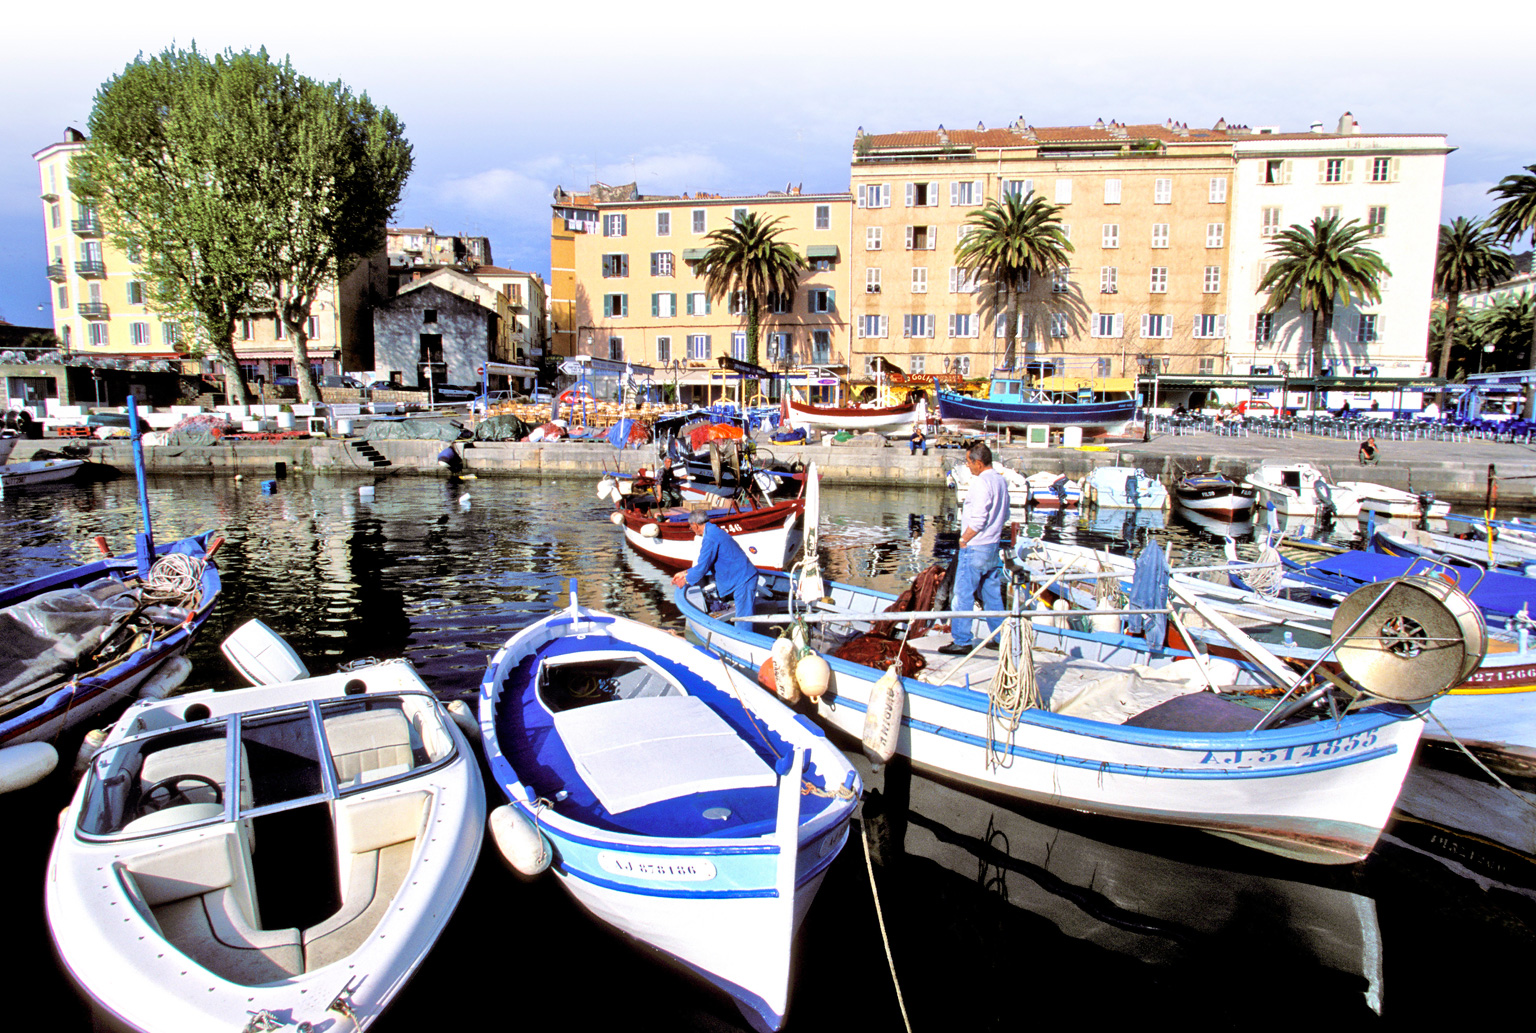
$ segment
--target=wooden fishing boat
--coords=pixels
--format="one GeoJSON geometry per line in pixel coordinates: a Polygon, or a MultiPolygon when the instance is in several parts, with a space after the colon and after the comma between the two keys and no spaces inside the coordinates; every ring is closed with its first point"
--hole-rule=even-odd
{"type": "MultiPolygon", "coordinates": [[[[793,560],[801,545],[804,527],[819,518],[819,480],[814,465],[806,472],[804,490],[801,497],[758,506],[717,497],[691,505],[703,507],[710,520],[731,535],[760,569],[785,569],[793,560]]],[[[613,519],[622,528],[626,541],[638,552],[657,563],[672,568],[687,568],[697,560],[700,543],[688,524],[691,507],[638,506],[639,495],[633,494],[619,496],[613,519]]]]}
{"type": "Polygon", "coordinates": [[[483,787],[473,750],[407,661],[397,660],[307,679],[231,691],[207,691],[133,705],[111,731],[62,818],[44,884],[48,923],[63,966],[114,1024],[143,1031],[327,1029],[340,1033],[368,1028],[401,989],[446,925],[473,871],[486,820],[483,787]]]}
{"type": "MultiPolygon", "coordinates": [[[[814,726],[709,654],[658,628],[578,606],[573,584],[570,606],[517,633],[493,656],[481,687],[480,722],[491,773],[511,803],[493,812],[492,827],[508,859],[530,875],[547,865],[578,904],[609,925],[674,959],[730,994],[758,1028],[779,1029],[789,1008],[792,942],[829,866],[844,844],[862,786],[848,761],[814,726]]],[[[636,1002],[637,1025],[645,1026],[642,1002],[636,1002]]]]}
{"type": "Polygon", "coordinates": [[[219,572],[211,557],[221,541],[211,531],[156,547],[154,561],[141,576],[138,556],[106,557],[0,590],[0,747],[53,740],[65,729],[87,721],[113,706],[128,701],[159,679],[174,678],[153,690],[164,694],[185,678],[191,664],[181,659],[210,616],[222,587],[219,572]]]}
{"type": "Polygon", "coordinates": [[[786,396],[783,401],[784,423],[793,429],[803,428],[814,434],[842,431],[896,435],[909,433],[914,422],[917,407],[915,401],[893,406],[824,406],[795,400],[786,396]]]}
{"type": "Polygon", "coordinates": [[[946,426],[966,430],[996,430],[1003,427],[1024,431],[1033,425],[1059,430],[1075,426],[1086,439],[1123,434],[1136,413],[1137,403],[1125,381],[1108,382],[1097,378],[1042,377],[1033,382],[1023,375],[993,374],[987,398],[981,399],[938,388],[938,415],[946,426]]]}
{"type": "Polygon", "coordinates": [[[1369,537],[1368,546],[1372,551],[1396,557],[1421,557],[1434,561],[1504,568],[1524,574],[1536,573],[1536,543],[1525,542],[1512,536],[1490,540],[1486,537],[1465,539],[1415,528],[1387,527],[1378,525],[1369,537]]]}
{"type": "Polygon", "coordinates": [[[1235,523],[1251,521],[1258,489],[1250,485],[1240,485],[1219,473],[1186,474],[1175,485],[1172,492],[1173,500],[1182,510],[1209,518],[1235,523]]]}
{"type": "Polygon", "coordinates": [[[1372,482],[1356,481],[1338,481],[1338,487],[1354,493],[1359,498],[1362,513],[1373,511],[1379,515],[1393,517],[1443,519],[1449,514],[1450,504],[1443,500],[1436,500],[1433,493],[1413,493],[1372,482]]]}
{"type": "MultiPolygon", "coordinates": [[[[861,738],[870,708],[902,707],[895,749],[918,769],[1010,797],[1100,814],[1204,829],[1266,851],[1316,863],[1351,863],[1369,854],[1389,814],[1422,729],[1421,704],[1373,703],[1343,715],[1293,716],[1278,727],[1260,727],[1262,713],[1241,701],[1261,680],[1251,669],[1232,664],[1207,671],[1221,694],[1202,692],[1208,685],[1187,660],[1177,668],[1172,657],[1155,655],[1145,640],[1114,634],[1090,634],[1048,626],[1051,617],[1033,615],[1033,646],[1027,651],[1005,641],[1003,651],[1017,667],[1032,669],[1044,706],[1008,710],[989,689],[999,661],[983,653],[960,659],[937,651],[950,637],[912,629],[904,644],[923,660],[916,675],[902,676],[837,656],[838,642],[825,642],[832,683],[819,708],[819,719],[845,735],[861,738]]],[[[754,672],[772,655],[773,639],[709,611],[699,586],[678,590],[677,600],[693,635],[738,666],[754,672]]],[[[835,617],[857,633],[868,632],[896,597],[870,589],[831,582],[810,615],[835,617]]],[[[788,575],[764,575],[776,598],[794,598],[788,575]]],[[[898,626],[888,632],[894,646],[903,638],[898,626]]]]}

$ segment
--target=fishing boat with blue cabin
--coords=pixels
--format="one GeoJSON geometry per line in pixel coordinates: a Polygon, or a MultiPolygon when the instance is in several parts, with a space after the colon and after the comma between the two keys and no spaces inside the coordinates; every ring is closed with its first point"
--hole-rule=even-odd
{"type": "MultiPolygon", "coordinates": [[[[849,761],[814,724],[714,657],[670,632],[578,605],[572,582],[570,605],[515,634],[492,658],[481,688],[479,718],[490,770],[510,802],[492,812],[492,833],[507,860],[527,875],[550,868],[575,900],[595,917],[684,965],[729,994],[756,1028],[773,1030],[782,1026],[789,1006],[792,943],[829,866],[843,846],[862,786],[849,761]]],[[[636,1002],[637,1025],[643,1025],[643,1002],[636,1002]]]]}
{"type": "Polygon", "coordinates": [[[937,389],[939,417],[946,426],[961,430],[984,431],[1007,429],[1026,431],[1031,427],[1046,427],[1054,431],[1077,427],[1085,440],[1123,434],[1137,411],[1133,379],[1066,375],[1048,363],[1032,363],[1028,371],[994,370],[987,398],[976,398],[941,387],[937,389]]]}

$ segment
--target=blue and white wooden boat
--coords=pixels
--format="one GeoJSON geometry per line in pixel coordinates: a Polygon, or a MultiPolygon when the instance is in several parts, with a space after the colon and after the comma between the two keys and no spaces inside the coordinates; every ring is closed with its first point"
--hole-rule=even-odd
{"type": "Polygon", "coordinates": [[[579,904],[606,923],[669,956],[730,994],[754,1026],[777,1030],[788,1009],[792,942],[829,866],[844,844],[862,785],[848,760],[817,728],[754,683],[672,633],[577,605],[573,584],[571,605],[517,633],[493,656],[481,688],[480,722],[492,774],[512,803],[499,811],[540,836],[556,876],[579,904]]]}
{"type": "Polygon", "coordinates": [[[1137,401],[1126,391],[1107,392],[1092,389],[1092,378],[1082,380],[1083,387],[1075,390],[1052,389],[1051,382],[1067,380],[1061,377],[1047,378],[1033,385],[1026,376],[996,374],[992,378],[988,398],[980,399],[939,388],[937,394],[939,417],[945,425],[958,429],[972,430],[1025,429],[1031,426],[1045,426],[1053,429],[1080,428],[1085,439],[1123,433],[1135,414],[1137,401]]]}
{"type": "MultiPolygon", "coordinates": [[[[1422,731],[1421,704],[1376,703],[1352,710],[1337,720],[1329,716],[1294,718],[1277,727],[1257,729],[1262,712],[1237,700],[1260,681],[1249,669],[1218,660],[1208,661],[1221,694],[1206,692],[1186,660],[1176,674],[1174,654],[1151,649],[1144,638],[1050,627],[1051,616],[1035,615],[1033,655],[1017,662],[1032,665],[1047,705],[1021,711],[1014,726],[995,709],[988,688],[997,666],[996,653],[960,658],[937,652],[950,636],[930,631],[906,639],[926,664],[917,676],[900,678],[905,697],[896,751],[923,772],[1006,796],[1085,812],[1202,829],[1269,852],[1315,863],[1350,863],[1369,855],[1388,817],[1422,731]],[[1125,700],[1158,700],[1140,711],[1125,700]]],[[[771,654],[774,639],[709,613],[698,586],[677,591],[677,602],[695,636],[740,668],[755,671],[771,654]]],[[[846,736],[861,739],[872,694],[885,671],[836,656],[829,647],[830,687],[819,706],[819,719],[846,736]]],[[[870,589],[828,582],[827,597],[810,612],[836,615],[855,631],[867,631],[896,597],[870,589]]],[[[776,597],[786,597],[792,587],[787,574],[762,575],[776,597]]]]}
{"type": "Polygon", "coordinates": [[[1196,514],[1208,520],[1218,520],[1230,523],[1251,522],[1258,489],[1248,485],[1240,485],[1221,474],[1213,473],[1187,474],[1174,485],[1173,499],[1184,512],[1196,514]]]}
{"type": "Polygon", "coordinates": [[[221,589],[220,573],[210,558],[219,541],[211,531],[155,547],[156,562],[142,574],[138,556],[106,557],[0,590],[0,747],[51,740],[67,728],[86,722],[115,704],[129,702],[158,672],[171,669],[209,618],[221,589]]]}
{"type": "Polygon", "coordinates": [[[1084,481],[1083,490],[1091,503],[1101,508],[1161,510],[1169,505],[1169,493],[1162,483],[1139,468],[1120,466],[1106,466],[1093,469],[1084,481]]]}

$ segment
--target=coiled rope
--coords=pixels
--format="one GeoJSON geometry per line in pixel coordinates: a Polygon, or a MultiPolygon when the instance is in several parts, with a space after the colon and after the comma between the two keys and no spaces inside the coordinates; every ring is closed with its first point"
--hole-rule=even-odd
{"type": "Polygon", "coordinates": [[[201,593],[201,583],[206,564],[204,558],[182,553],[169,553],[156,560],[146,579],[143,596],[145,602],[170,605],[190,610],[195,608],[201,593]]]}
{"type": "Polygon", "coordinates": [[[989,770],[1010,767],[1013,759],[1010,749],[1024,710],[1042,707],[1033,660],[1034,636],[1032,622],[1016,616],[1006,618],[1000,630],[1001,638],[998,663],[989,688],[989,704],[987,718],[987,765],[989,770]],[[1006,738],[1005,748],[999,750],[999,729],[1006,738]]]}

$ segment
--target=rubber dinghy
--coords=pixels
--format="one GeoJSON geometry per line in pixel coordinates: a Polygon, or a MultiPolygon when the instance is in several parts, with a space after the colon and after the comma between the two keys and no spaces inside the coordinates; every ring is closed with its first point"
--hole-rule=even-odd
{"type": "Polygon", "coordinates": [[[207,691],[133,705],[112,729],[63,816],[46,875],[45,904],[50,930],[65,968],[96,1005],[120,1026],[147,1031],[325,1030],[346,1033],[368,1028],[405,984],[448,921],[472,873],[483,836],[485,804],[478,764],[466,739],[408,662],[399,659],[329,675],[230,691],[207,691]]]}
{"type": "Polygon", "coordinates": [[[792,942],[829,866],[844,844],[862,785],[847,759],[816,729],[779,700],[675,634],[577,605],[573,583],[570,606],[520,631],[493,657],[481,688],[480,721],[490,769],[511,803],[492,812],[492,832],[513,866],[530,875],[548,865],[577,902],[602,921],[675,959],[731,995],[755,1027],[777,1030],[787,1013],[792,942]]]}

